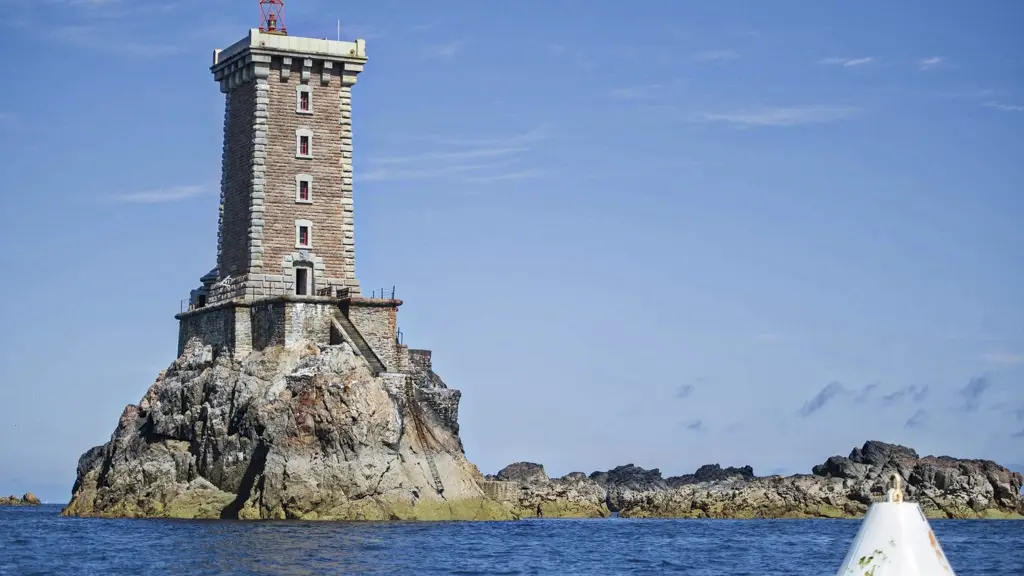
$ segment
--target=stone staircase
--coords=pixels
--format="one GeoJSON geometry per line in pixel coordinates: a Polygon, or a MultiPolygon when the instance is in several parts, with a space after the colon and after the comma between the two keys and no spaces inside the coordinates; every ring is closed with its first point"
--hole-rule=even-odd
{"type": "Polygon", "coordinates": [[[386,367],[348,318],[340,310],[334,312],[332,321],[333,329],[338,332],[342,339],[352,345],[359,355],[365,358],[369,365],[372,374],[375,376],[387,371],[386,367]]]}

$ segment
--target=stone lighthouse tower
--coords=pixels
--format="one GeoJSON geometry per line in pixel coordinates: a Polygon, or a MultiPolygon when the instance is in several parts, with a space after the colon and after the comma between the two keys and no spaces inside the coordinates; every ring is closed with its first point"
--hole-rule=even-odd
{"type": "Polygon", "coordinates": [[[392,298],[361,298],[355,267],[352,118],[352,89],[367,60],[364,40],[338,41],[290,36],[284,24],[283,0],[260,0],[261,25],[227,48],[214,51],[211,70],[225,98],[221,188],[216,267],[201,278],[202,286],[191,292],[188,308],[176,316],[179,321],[179,354],[192,338],[239,359],[254,350],[306,341],[327,344],[348,342],[367,360],[375,373],[400,371],[409,365],[409,349],[400,343],[396,322],[399,300],[392,298]]]}
{"type": "Polygon", "coordinates": [[[352,160],[351,90],[366,61],[365,41],[346,42],[288,36],[283,22],[283,0],[261,0],[262,26],[226,49],[214,51],[212,72],[225,96],[225,112],[221,196],[216,269],[204,278],[206,293],[196,292],[194,305],[204,296],[207,305],[238,297],[251,298],[287,293],[306,295],[334,293],[340,287],[357,296],[360,290],[355,273],[352,160]]]}

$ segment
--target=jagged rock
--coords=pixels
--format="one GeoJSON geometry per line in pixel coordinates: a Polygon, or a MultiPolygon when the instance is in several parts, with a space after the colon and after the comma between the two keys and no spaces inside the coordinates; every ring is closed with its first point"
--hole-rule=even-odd
{"type": "Polygon", "coordinates": [[[610,512],[606,504],[607,492],[580,472],[571,473],[556,479],[549,478],[540,464],[521,462],[505,467],[496,476],[489,476],[484,485],[486,493],[504,504],[516,518],[541,516],[548,517],[596,518],[609,516],[610,512]]]}
{"type": "Polygon", "coordinates": [[[40,500],[32,493],[26,493],[22,498],[12,495],[5,497],[0,497],[0,506],[37,506],[41,504],[40,500]]]}
{"type": "Polygon", "coordinates": [[[630,507],[635,500],[645,494],[662,491],[668,489],[668,485],[662,477],[659,469],[646,470],[631,463],[605,472],[595,472],[590,475],[589,479],[595,482],[607,492],[607,504],[610,510],[615,511],[630,507]]]}
{"type": "MultiPolygon", "coordinates": [[[[750,466],[723,468],[716,464],[702,466],[693,474],[662,479],[659,469],[648,470],[629,464],[604,472],[594,472],[587,478],[576,474],[577,492],[587,491],[587,483],[604,489],[608,509],[626,517],[746,518],[858,517],[873,503],[884,498],[892,473],[899,473],[903,479],[906,500],[919,502],[927,516],[942,518],[1024,517],[1024,498],[1020,494],[1024,477],[990,461],[927,456],[921,459],[911,448],[870,440],[847,457],[835,456],[814,467],[811,475],[755,477],[750,466]]],[[[521,489],[525,493],[542,489],[544,482],[529,482],[521,489]]]]}
{"type": "MultiPolygon", "coordinates": [[[[409,404],[400,381],[371,376],[364,359],[357,357],[348,345],[320,346],[309,343],[254,352],[240,361],[214,356],[211,348],[190,342],[181,356],[156,381],[138,405],[127,406],[110,441],[83,454],[66,515],[138,517],[277,519],[500,519],[513,517],[506,507],[485,496],[479,484],[484,478],[466,458],[456,431],[443,422],[417,387],[417,401],[409,404]],[[416,426],[417,419],[442,481],[444,494],[438,494],[416,426]]],[[[458,397],[448,393],[445,401],[457,403],[458,397]]]]}
{"type": "Polygon", "coordinates": [[[745,478],[753,478],[754,474],[751,466],[735,467],[728,467],[723,469],[719,464],[708,464],[700,467],[694,474],[684,475],[676,477],[670,477],[666,481],[670,487],[675,488],[685,484],[728,480],[736,477],[745,478]]]}
{"type": "Polygon", "coordinates": [[[520,462],[509,465],[500,471],[496,476],[497,480],[504,481],[524,482],[527,483],[535,482],[539,483],[548,481],[549,479],[542,465],[528,462],[520,462]]]}

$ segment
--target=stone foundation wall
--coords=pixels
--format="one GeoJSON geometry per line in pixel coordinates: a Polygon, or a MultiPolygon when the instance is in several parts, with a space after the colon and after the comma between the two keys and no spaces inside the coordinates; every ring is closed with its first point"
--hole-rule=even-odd
{"type": "Polygon", "coordinates": [[[251,308],[251,315],[253,340],[252,344],[254,350],[262,350],[270,346],[286,342],[285,332],[286,326],[286,306],[283,300],[267,301],[253,304],[251,308]]]}
{"type": "Polygon", "coordinates": [[[179,314],[179,328],[178,351],[179,356],[183,353],[186,343],[193,338],[198,338],[203,344],[212,346],[216,355],[229,354],[234,353],[236,320],[235,316],[236,308],[230,304],[225,306],[208,307],[189,313],[179,314]]]}
{"type": "Polygon", "coordinates": [[[285,311],[286,325],[284,345],[293,345],[303,340],[312,340],[319,343],[330,343],[331,319],[334,313],[338,309],[336,303],[332,302],[328,303],[310,302],[297,302],[286,304],[285,311]]]}
{"type": "Polygon", "coordinates": [[[401,304],[401,300],[353,298],[349,303],[348,312],[348,318],[360,333],[389,371],[399,371],[400,360],[397,339],[397,314],[398,308],[401,304]]]}
{"type": "Polygon", "coordinates": [[[192,338],[197,338],[206,345],[212,345],[218,354],[232,354],[235,358],[240,359],[254,350],[262,350],[270,346],[293,345],[303,340],[311,340],[320,344],[330,344],[331,317],[338,309],[336,300],[324,297],[277,296],[260,300],[227,302],[182,313],[176,316],[179,321],[179,333],[178,354],[182,354],[186,342],[192,338]]]}
{"type": "Polygon", "coordinates": [[[480,481],[479,486],[487,497],[500,502],[518,503],[519,500],[520,486],[517,482],[495,481],[480,481]]]}

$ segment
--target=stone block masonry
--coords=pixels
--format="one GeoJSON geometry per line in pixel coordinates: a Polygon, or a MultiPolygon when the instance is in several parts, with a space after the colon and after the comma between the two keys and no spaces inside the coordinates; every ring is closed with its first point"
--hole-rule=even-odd
{"type": "Polygon", "coordinates": [[[222,178],[220,220],[218,235],[218,268],[221,280],[227,276],[238,276],[249,272],[250,264],[249,216],[252,197],[252,157],[254,150],[254,117],[257,98],[255,84],[249,83],[232,90],[226,95],[225,128],[222,164],[222,178]]]}
{"type": "Polygon", "coordinates": [[[405,364],[400,353],[404,347],[400,346],[397,341],[397,312],[403,301],[396,299],[384,299],[352,298],[347,304],[347,317],[381,360],[389,371],[400,371],[405,364]]]}
{"type": "Polygon", "coordinates": [[[279,295],[255,300],[237,299],[181,313],[176,316],[179,321],[178,356],[182,354],[188,341],[194,339],[213,347],[216,355],[229,355],[239,360],[253,351],[258,351],[274,346],[290,346],[305,340],[320,344],[330,344],[331,317],[337,310],[337,300],[332,298],[307,296],[279,295]]]}
{"type": "Polygon", "coordinates": [[[204,297],[203,306],[234,299],[252,299],[288,293],[298,294],[336,293],[339,287],[358,297],[359,287],[355,272],[354,204],[353,199],[352,88],[366,61],[365,42],[338,42],[260,33],[254,28],[247,37],[224,50],[216,51],[211,69],[225,96],[225,111],[220,212],[215,280],[194,293],[204,297]]]}

